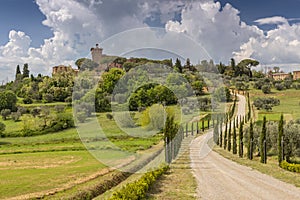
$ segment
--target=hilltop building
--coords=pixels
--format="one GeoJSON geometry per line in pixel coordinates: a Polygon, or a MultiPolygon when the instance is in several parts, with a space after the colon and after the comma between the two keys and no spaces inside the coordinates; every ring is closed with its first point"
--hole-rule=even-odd
{"type": "Polygon", "coordinates": [[[300,79],[300,71],[293,71],[293,79],[296,80],[300,79]]]}
{"type": "Polygon", "coordinates": [[[73,72],[75,76],[76,75],[78,74],[79,70],[75,69],[74,69],[70,66],[58,65],[60,66],[54,66],[52,69],[52,76],[56,76],[54,75],[68,72],[73,72]]]}
{"type": "Polygon", "coordinates": [[[271,78],[273,78],[275,80],[283,80],[287,78],[290,78],[292,76],[288,73],[273,73],[275,74],[271,74],[271,78]]]}
{"type": "Polygon", "coordinates": [[[104,55],[103,54],[103,48],[100,48],[98,44],[97,43],[95,49],[94,47],[92,48],[91,49],[92,60],[100,65],[101,61],[101,59],[102,59],[104,55]]]}

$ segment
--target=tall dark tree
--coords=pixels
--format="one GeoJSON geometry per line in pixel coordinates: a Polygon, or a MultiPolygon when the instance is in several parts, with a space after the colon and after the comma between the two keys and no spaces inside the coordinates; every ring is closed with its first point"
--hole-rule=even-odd
{"type": "Polygon", "coordinates": [[[239,157],[243,157],[244,152],[243,149],[243,123],[241,120],[239,130],[239,157]]]}
{"type": "Polygon", "coordinates": [[[236,136],[237,138],[236,131],[236,124],[235,126],[236,120],[233,120],[233,124],[234,122],[233,127],[233,154],[237,154],[237,145],[236,136]]]}
{"type": "Polygon", "coordinates": [[[23,78],[28,78],[29,76],[30,71],[29,70],[28,65],[26,62],[23,67],[23,78]]]}
{"type": "Polygon", "coordinates": [[[280,164],[283,160],[282,150],[283,146],[282,148],[283,131],[284,133],[283,124],[284,124],[283,119],[283,114],[281,114],[281,115],[278,127],[278,158],[279,166],[280,164]]]}
{"type": "Polygon", "coordinates": [[[229,124],[228,137],[228,148],[227,146],[228,151],[231,151],[231,129],[232,121],[230,120],[229,124]]]}
{"type": "Polygon", "coordinates": [[[248,152],[247,156],[248,154],[248,159],[252,160],[253,158],[253,142],[254,138],[253,125],[252,120],[250,123],[249,135],[248,142],[248,152]]]}
{"type": "Polygon", "coordinates": [[[228,129],[227,125],[228,123],[227,121],[225,125],[224,138],[224,149],[228,148],[227,147],[227,127],[228,129]]]}
{"type": "Polygon", "coordinates": [[[260,162],[262,163],[266,163],[267,157],[266,159],[267,155],[265,155],[265,150],[264,152],[265,147],[266,135],[266,117],[265,115],[263,119],[262,130],[260,136],[260,155],[261,157],[260,162]]]}
{"type": "Polygon", "coordinates": [[[21,76],[22,75],[20,70],[20,66],[18,64],[16,70],[15,80],[18,80],[21,76]]]}
{"type": "Polygon", "coordinates": [[[184,72],[183,71],[183,68],[180,60],[177,58],[175,64],[174,69],[175,67],[175,71],[176,70],[180,73],[184,72]]]}

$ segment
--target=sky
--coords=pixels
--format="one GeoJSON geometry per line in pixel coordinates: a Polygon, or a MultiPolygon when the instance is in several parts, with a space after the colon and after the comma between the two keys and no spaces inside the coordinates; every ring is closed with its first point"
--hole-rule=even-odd
{"type": "MultiPolygon", "coordinates": [[[[113,43],[111,37],[124,37],[126,31],[135,34],[131,30],[143,28],[147,37],[135,37],[131,40],[125,38],[122,44],[131,48],[131,52],[136,52],[134,47],[141,45],[156,43],[163,38],[163,46],[159,46],[161,50],[157,51],[160,57],[162,51],[170,49],[179,49],[184,47],[183,39],[168,39],[171,33],[183,34],[201,46],[216,63],[222,62],[227,64],[232,57],[239,61],[246,58],[251,58],[260,61],[261,66],[279,66],[285,71],[300,68],[300,13],[298,9],[300,5],[300,0],[287,0],[283,1],[267,0],[262,1],[254,0],[250,1],[242,0],[156,0],[68,0],[64,1],[58,0],[0,0],[0,81],[10,80],[14,78],[16,66],[28,63],[32,74],[40,73],[50,75],[53,66],[63,64],[75,67],[74,63],[78,58],[90,56],[88,50],[97,43],[104,44],[113,43]],[[153,30],[149,27],[157,27],[164,31],[153,30]],[[156,40],[150,30],[155,31],[156,40]],[[147,44],[141,40],[149,40],[147,44]]],[[[111,48],[105,46],[104,53],[119,54],[118,48],[112,48],[110,52],[105,51],[111,48]]],[[[192,60],[197,63],[200,58],[192,60]]]]}

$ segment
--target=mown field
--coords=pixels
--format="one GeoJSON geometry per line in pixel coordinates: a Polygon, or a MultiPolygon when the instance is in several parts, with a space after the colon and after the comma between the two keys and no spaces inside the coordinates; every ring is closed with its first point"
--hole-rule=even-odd
{"type": "MultiPolygon", "coordinates": [[[[60,190],[59,196],[62,197],[66,194],[72,193],[72,187],[84,183],[88,186],[96,178],[101,180],[101,173],[107,173],[108,166],[104,165],[86,150],[86,144],[91,151],[94,144],[95,151],[101,149],[100,155],[103,160],[116,158],[120,158],[120,152],[116,148],[123,150],[126,152],[143,154],[143,151],[147,150],[162,140],[162,135],[146,130],[146,132],[151,134],[145,138],[140,127],[120,129],[114,120],[107,119],[106,113],[101,113],[93,116],[97,119],[97,123],[92,119],[87,119],[86,123],[81,123],[79,127],[48,134],[28,137],[10,137],[0,138],[0,199],[12,197],[21,197],[19,198],[42,196],[48,193],[55,193],[60,190]],[[99,124],[105,136],[94,142],[84,141],[90,137],[99,134],[99,124]],[[77,134],[82,129],[88,131],[83,134],[77,134]],[[107,142],[108,138],[109,144],[107,142]]],[[[15,122],[10,119],[6,120],[0,119],[6,126],[6,135],[10,135],[10,133],[17,133],[21,132],[24,125],[23,116],[19,121],[15,122]]],[[[181,116],[178,109],[174,107],[170,108],[176,115],[176,121],[180,121],[181,116]]],[[[191,113],[183,119],[189,121],[195,117],[196,113],[191,113]]],[[[136,113],[135,118],[141,118],[140,113],[136,113]]],[[[71,108],[68,108],[64,111],[71,113],[71,108]]],[[[47,105],[52,109],[56,104],[47,105]]],[[[36,106],[42,106],[42,104],[37,104],[36,106]]],[[[24,115],[29,117],[29,113],[24,115]]]]}
{"type": "Polygon", "coordinates": [[[280,100],[280,105],[278,106],[273,107],[272,111],[268,112],[267,112],[263,110],[257,111],[259,110],[255,109],[256,113],[255,118],[258,120],[262,120],[264,115],[266,116],[267,120],[279,120],[280,118],[281,113],[284,114],[285,119],[287,120],[300,119],[300,92],[299,90],[291,89],[280,91],[273,89],[271,94],[265,94],[260,90],[251,89],[250,94],[251,99],[253,102],[255,98],[262,97],[274,97],[280,100]]]}

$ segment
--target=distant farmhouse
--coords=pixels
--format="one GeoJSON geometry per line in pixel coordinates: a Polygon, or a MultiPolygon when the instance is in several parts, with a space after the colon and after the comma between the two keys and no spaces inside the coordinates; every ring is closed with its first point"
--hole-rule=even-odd
{"type": "Polygon", "coordinates": [[[275,73],[270,75],[272,79],[273,78],[275,80],[283,80],[287,78],[290,78],[292,76],[288,73],[275,73]]]}
{"type": "Polygon", "coordinates": [[[293,79],[296,80],[300,79],[300,71],[293,71],[293,79]]]}
{"type": "Polygon", "coordinates": [[[56,76],[54,75],[64,73],[68,72],[72,72],[76,75],[77,75],[79,71],[78,69],[74,69],[70,66],[58,65],[60,66],[57,66],[53,67],[52,72],[52,76],[56,76]]]}
{"type": "Polygon", "coordinates": [[[293,71],[292,75],[291,73],[269,73],[269,77],[274,79],[275,80],[283,80],[288,78],[292,78],[293,76],[293,80],[297,80],[300,79],[300,71],[293,71]]]}

